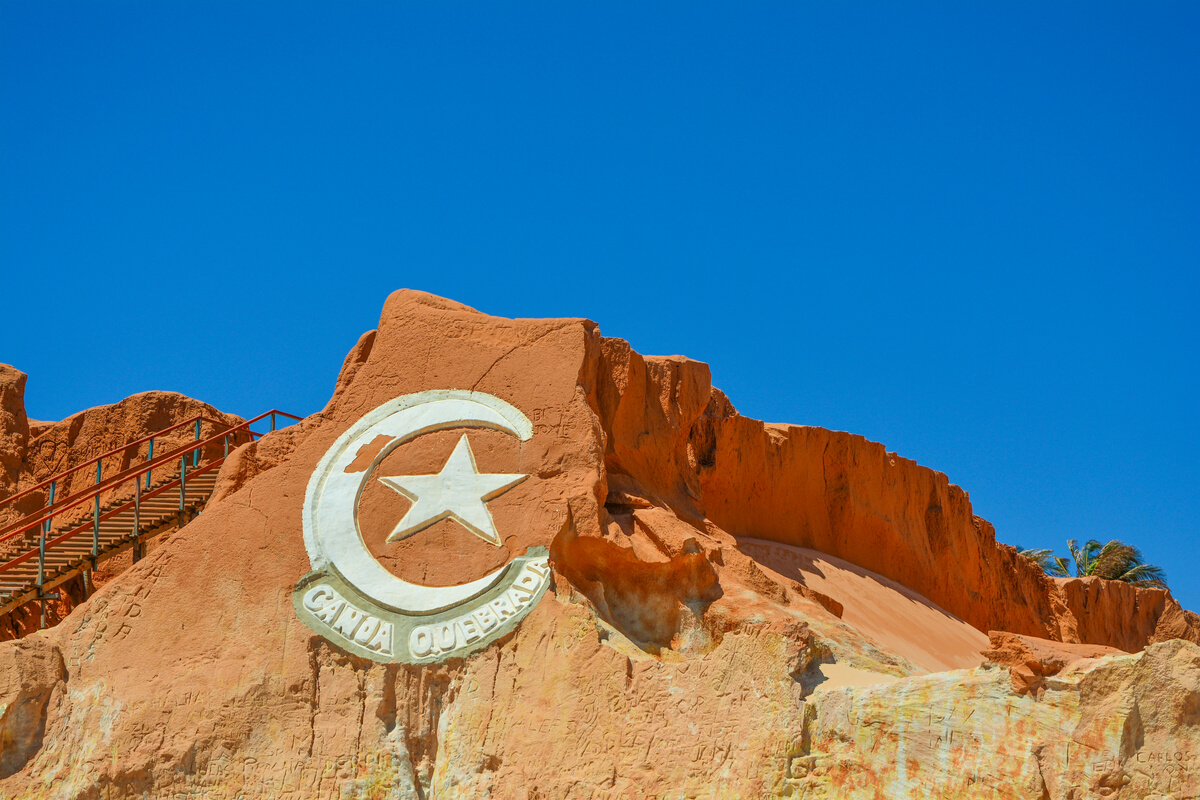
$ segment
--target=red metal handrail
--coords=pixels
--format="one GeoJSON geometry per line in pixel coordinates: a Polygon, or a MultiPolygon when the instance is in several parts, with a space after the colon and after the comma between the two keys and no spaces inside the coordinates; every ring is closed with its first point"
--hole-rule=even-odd
{"type": "Polygon", "coordinates": [[[199,414],[186,420],[106,452],[76,466],[55,475],[23,491],[0,500],[0,508],[34,492],[43,489],[67,476],[79,471],[100,461],[107,457],[120,453],[177,429],[194,423],[198,421],[205,421],[221,425],[229,425],[226,421],[217,420],[199,414]]]}
{"type": "MultiPolygon", "coordinates": [[[[0,543],[6,541],[35,528],[47,520],[81,504],[133,478],[138,479],[157,468],[173,462],[181,456],[185,456],[234,435],[244,429],[251,439],[265,435],[251,430],[249,426],[269,416],[279,415],[300,422],[300,417],[274,409],[230,428],[204,440],[191,442],[172,451],[111,477],[68,499],[65,503],[50,505],[19,520],[0,530],[0,543]]],[[[224,461],[225,456],[207,464],[205,470],[198,466],[196,471],[207,471],[207,467],[224,461]]],[[[135,445],[131,443],[104,455],[112,455],[135,445]]],[[[174,427],[195,422],[203,416],[192,418],[174,427]]],[[[93,459],[82,466],[96,463],[102,456],[93,459]]],[[[74,469],[59,474],[64,475],[71,473],[74,469]]],[[[150,495],[157,494],[159,490],[154,490],[150,495]]],[[[49,485],[48,480],[41,485],[49,485]]],[[[151,437],[144,437],[141,442],[151,437]]],[[[225,424],[214,420],[209,421],[225,424]]]]}
{"type": "MultiPolygon", "coordinates": [[[[14,535],[48,518],[55,516],[124,482],[135,476],[139,477],[161,466],[172,463],[177,457],[199,446],[199,442],[192,442],[132,468],[123,471],[57,503],[50,504],[0,529],[0,542],[6,541],[14,535]]],[[[221,438],[235,434],[234,428],[230,428],[220,434],[221,438]]],[[[70,471],[59,474],[65,476],[70,471]]]]}
{"type": "MultiPolygon", "coordinates": [[[[135,473],[144,474],[166,463],[171,463],[174,458],[198,445],[198,441],[193,441],[152,459],[126,469],[91,486],[82,493],[63,498],[57,502],[48,504],[35,514],[53,511],[52,516],[56,515],[62,510],[76,505],[78,501],[86,500],[127,480],[135,473]],[[64,500],[71,500],[64,505],[64,500]]],[[[17,526],[27,521],[31,515],[28,515],[0,529],[0,543],[11,537],[6,534],[17,526]]],[[[79,468],[71,468],[38,485],[43,487],[75,472],[79,468]]],[[[95,464],[102,458],[119,453],[137,444],[131,443],[125,447],[110,451],[103,456],[95,458],[83,465],[95,464]]],[[[205,421],[221,425],[229,424],[201,416],[188,419],[184,424],[190,424],[197,421],[205,421]]],[[[222,437],[232,434],[235,429],[231,427],[218,435],[222,437]]],[[[160,434],[138,440],[144,442],[160,434]]],[[[22,494],[35,490],[36,486],[22,494]]],[[[163,429],[167,432],[173,428],[163,429]]]]}
{"type": "MultiPolygon", "coordinates": [[[[93,529],[93,526],[128,510],[152,497],[178,486],[181,481],[177,478],[165,484],[109,510],[97,518],[87,520],[52,539],[47,539],[43,553],[49,553],[52,547],[93,529]]],[[[0,566],[0,575],[20,564],[37,556],[40,551],[39,546],[9,560],[0,566]]],[[[221,465],[226,460],[224,456],[187,472],[189,478],[209,471],[221,465]]]]}

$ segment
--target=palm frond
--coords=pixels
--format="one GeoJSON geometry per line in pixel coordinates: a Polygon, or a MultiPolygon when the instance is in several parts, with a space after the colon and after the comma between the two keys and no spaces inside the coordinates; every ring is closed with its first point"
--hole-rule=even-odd
{"type": "MultiPolygon", "coordinates": [[[[1075,539],[1068,539],[1067,544],[1074,565],[1076,577],[1096,577],[1124,582],[1142,588],[1167,588],[1165,571],[1161,567],[1144,563],[1141,551],[1135,546],[1117,539],[1112,539],[1104,543],[1094,539],[1089,540],[1081,546],[1075,539]]],[[[1057,577],[1070,577],[1070,563],[1067,558],[1055,555],[1050,548],[1025,548],[1016,544],[1017,553],[1035,562],[1046,574],[1057,577]]]]}
{"type": "Polygon", "coordinates": [[[1119,540],[1113,539],[1104,544],[1096,555],[1091,573],[1096,576],[1108,579],[1117,579],[1131,567],[1142,562],[1142,556],[1139,550],[1135,546],[1124,543],[1119,540]]]}
{"type": "Polygon", "coordinates": [[[1113,579],[1128,583],[1141,588],[1167,588],[1165,571],[1156,565],[1139,563],[1113,579]]]}
{"type": "Polygon", "coordinates": [[[1044,548],[1037,548],[1023,549],[1018,546],[1018,554],[1027,558],[1033,561],[1045,572],[1052,574],[1055,564],[1052,550],[1044,548]]]}
{"type": "MultiPolygon", "coordinates": [[[[1075,564],[1076,577],[1092,576],[1129,583],[1144,588],[1154,587],[1167,588],[1165,571],[1161,567],[1144,563],[1141,551],[1135,546],[1115,539],[1102,544],[1096,540],[1089,540],[1081,548],[1075,540],[1068,540],[1068,546],[1075,564]]],[[[1065,575],[1067,565],[1065,559],[1058,559],[1058,565],[1065,575]]]]}
{"type": "Polygon", "coordinates": [[[1077,577],[1091,576],[1094,566],[1095,553],[1099,550],[1099,543],[1095,540],[1089,540],[1083,547],[1079,547],[1076,540],[1070,539],[1067,544],[1075,565],[1075,573],[1077,577]]]}

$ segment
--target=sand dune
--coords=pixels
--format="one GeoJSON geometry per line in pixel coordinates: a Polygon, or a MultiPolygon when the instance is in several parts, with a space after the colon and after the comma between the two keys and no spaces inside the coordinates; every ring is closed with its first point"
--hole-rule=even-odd
{"type": "Polygon", "coordinates": [[[919,594],[883,576],[819,551],[755,539],[739,539],[739,549],[766,569],[785,579],[795,580],[844,604],[842,619],[880,646],[908,659],[918,666],[931,672],[974,667],[984,660],[980,653],[990,644],[987,635],[945,611],[919,594]]]}

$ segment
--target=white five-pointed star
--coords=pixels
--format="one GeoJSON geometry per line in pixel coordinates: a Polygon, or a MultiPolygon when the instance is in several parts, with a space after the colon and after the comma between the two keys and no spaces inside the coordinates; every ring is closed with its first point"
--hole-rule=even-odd
{"type": "Polygon", "coordinates": [[[446,518],[454,519],[483,540],[500,547],[501,541],[486,503],[529,476],[521,474],[479,474],[466,433],[457,444],[440,473],[432,475],[397,476],[379,477],[380,481],[412,501],[412,505],[387,538],[389,543],[410,536],[446,518]]]}

